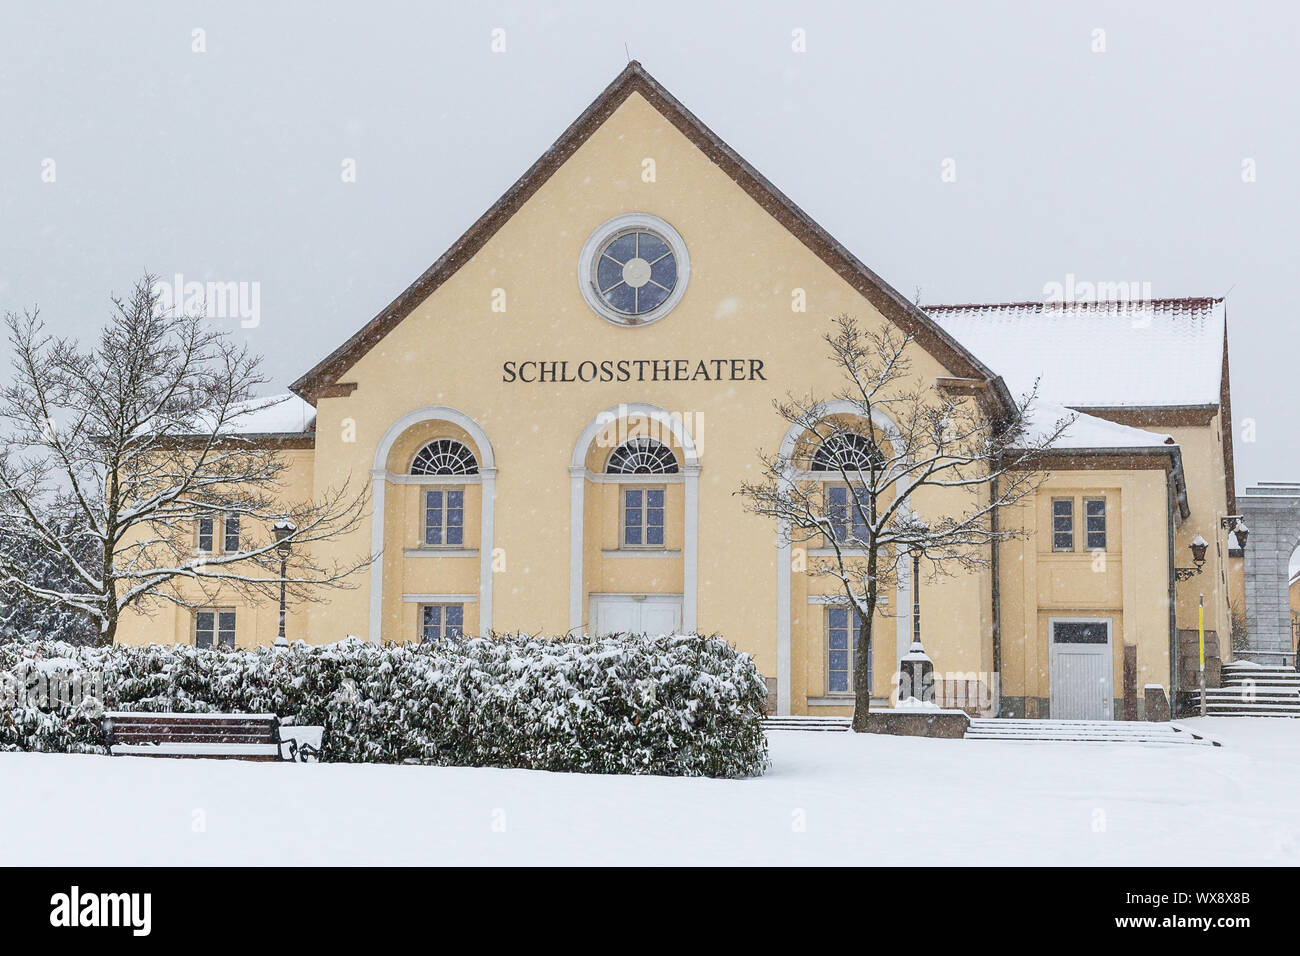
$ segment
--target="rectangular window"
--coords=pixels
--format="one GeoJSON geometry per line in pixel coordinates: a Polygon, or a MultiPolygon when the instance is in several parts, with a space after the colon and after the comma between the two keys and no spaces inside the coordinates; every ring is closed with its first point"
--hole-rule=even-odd
{"type": "Polygon", "coordinates": [[[195,611],[194,616],[195,625],[194,642],[197,647],[209,648],[215,645],[230,648],[235,648],[236,611],[230,608],[195,611]]]}
{"type": "Polygon", "coordinates": [[[1105,619],[1085,621],[1053,621],[1053,641],[1058,644],[1106,644],[1109,640],[1109,621],[1105,619]]]}
{"type": "Polygon", "coordinates": [[[240,548],[239,542],[240,518],[239,514],[227,514],[224,519],[223,530],[223,550],[228,553],[238,552],[240,548]]]}
{"type": "MultiPolygon", "coordinates": [[[[853,692],[855,659],[862,617],[856,609],[831,606],[826,609],[827,669],[827,694],[848,694],[853,692]]],[[[867,666],[870,684],[871,678],[871,654],[868,650],[867,666]]]]}
{"type": "Polygon", "coordinates": [[[460,489],[428,490],[425,497],[425,528],[424,543],[428,545],[457,547],[462,546],[464,542],[464,490],[460,489]]]}
{"type": "Polygon", "coordinates": [[[850,486],[843,484],[830,484],[825,487],[827,514],[833,528],[835,540],[844,544],[856,544],[865,546],[868,537],[867,528],[859,512],[860,507],[866,507],[850,495],[850,486]]]}
{"type": "Polygon", "coordinates": [[[214,550],[215,526],[215,518],[211,515],[203,515],[197,519],[197,551],[210,553],[214,550]]]}
{"type": "Polygon", "coordinates": [[[1052,545],[1053,551],[1074,551],[1074,498],[1053,498],[1052,503],[1052,545]]]}
{"type": "Polygon", "coordinates": [[[463,604],[434,604],[432,605],[423,605],[421,611],[421,640],[432,641],[445,638],[458,639],[463,636],[463,604]]]}
{"type": "Polygon", "coordinates": [[[1085,498],[1086,546],[1089,551],[1106,549],[1106,502],[1104,498],[1085,498]]]}
{"type": "Polygon", "coordinates": [[[665,489],[661,487],[630,488],[623,487],[623,528],[622,545],[626,548],[663,548],[665,543],[665,489]]]}

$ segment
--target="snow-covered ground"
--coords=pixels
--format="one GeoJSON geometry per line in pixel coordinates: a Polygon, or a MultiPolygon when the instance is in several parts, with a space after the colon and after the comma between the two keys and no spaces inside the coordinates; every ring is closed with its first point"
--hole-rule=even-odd
{"type": "Polygon", "coordinates": [[[743,781],[570,775],[527,771],[359,765],[299,765],[0,753],[0,858],[8,864],[474,864],[517,863],[622,864],[718,863],[775,864],[1293,864],[1300,861],[1300,720],[1212,718],[1187,722],[1226,742],[1224,748],[957,741],[791,732],[772,734],[773,769],[763,778],[743,781]]]}

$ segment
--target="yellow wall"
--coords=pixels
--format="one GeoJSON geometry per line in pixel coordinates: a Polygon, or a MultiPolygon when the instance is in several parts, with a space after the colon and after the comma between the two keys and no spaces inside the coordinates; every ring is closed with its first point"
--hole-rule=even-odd
{"type": "Polygon", "coordinates": [[[1121,700],[1123,648],[1127,642],[1138,646],[1138,693],[1149,682],[1169,688],[1168,520],[1166,471],[1155,469],[1141,470],[1059,470],[1049,475],[1033,496],[1005,518],[1006,527],[1022,529],[1028,536],[1002,545],[1000,571],[1001,599],[1002,697],[1025,700],[1027,716],[1048,716],[1039,710],[1050,696],[1050,618],[1110,618],[1114,661],[1113,682],[1114,697],[1121,700]],[[1101,496],[1107,500],[1107,548],[1101,557],[1085,549],[1082,498],[1101,496]],[[1052,548],[1051,500],[1058,497],[1075,498],[1075,552],[1055,552],[1052,548]]]}
{"type": "Polygon", "coordinates": [[[1219,644],[1224,661],[1230,659],[1231,610],[1229,600],[1233,589],[1229,583],[1230,562],[1227,556],[1232,531],[1220,527],[1220,516],[1228,514],[1235,502],[1227,502],[1220,417],[1216,415],[1208,426],[1158,427],[1158,431],[1168,432],[1178,443],[1182,451],[1190,515],[1176,531],[1174,549],[1176,566],[1193,566],[1190,543],[1198,533],[1208,542],[1207,561],[1202,573],[1177,585],[1177,622],[1180,629],[1196,629],[1198,600],[1203,594],[1205,603],[1205,628],[1220,635],[1219,644]]]}
{"type": "MultiPolygon", "coordinates": [[[[481,426],[496,457],[493,620],[480,622],[478,604],[465,605],[465,627],[561,634],[569,629],[571,460],[577,438],[599,413],[622,403],[645,402],[683,416],[699,453],[698,631],[721,633],[751,654],[768,677],[777,675],[777,541],[773,523],[747,513],[737,486],[761,476],[757,451],[775,452],[786,431],[771,402],[812,389],[825,396],[836,388],[823,339],[835,314],[849,313],[868,326],[886,322],[873,306],[752,199],[638,94],[633,94],[470,259],[342,376],[355,390],[319,399],[315,453],[296,457],[295,492],[366,483],[382,438],[403,415],[426,406],[450,406],[481,426]],[[691,274],[686,294],[670,315],[642,328],[617,327],[592,314],[579,292],[576,267],[583,244],[603,222],[629,211],[661,216],[680,232],[689,251],[691,274]],[[766,380],[528,384],[502,381],[504,361],[759,358],[766,380]],[[655,182],[642,181],[645,159],[654,159],[655,182]],[[798,290],[806,300],[806,312],[791,310],[798,290]]],[[[1015,516],[1034,537],[1003,547],[1000,573],[1003,695],[1047,698],[1047,619],[1074,613],[1113,618],[1118,696],[1123,643],[1138,643],[1140,682],[1168,683],[1168,512],[1164,471],[1061,471],[1015,516]],[[1106,494],[1112,542],[1105,568],[1094,572],[1090,556],[1051,554],[1046,507],[1055,493],[1106,494]]],[[[464,554],[420,554],[421,484],[389,483],[384,503],[382,637],[390,641],[416,638],[418,606],[403,595],[478,592],[484,486],[467,479],[464,554]]],[[[994,575],[987,569],[920,583],[923,637],[939,673],[992,674],[994,575]]],[[[683,593],[684,559],[678,552],[644,559],[604,554],[618,547],[619,484],[585,481],[582,592],[683,593]]],[[[809,601],[832,590],[829,580],[795,572],[791,581],[791,695],[793,712],[845,713],[846,705],[826,700],[824,606],[809,601]]],[[[1217,516],[1226,510],[1217,422],[1209,428],[1175,430],[1183,449],[1193,517],[1176,530],[1179,564],[1194,533],[1218,542],[1217,516]]],[[[290,636],[323,643],[369,632],[370,580],[366,572],[351,590],[330,592],[321,603],[291,610],[290,636]]],[[[453,437],[487,460],[471,435],[447,422],[426,422],[401,435],[381,465],[387,475],[406,475],[414,453],[431,438],[453,437]]],[[[874,692],[889,696],[900,641],[898,596],[891,592],[877,624],[874,692]]],[[[189,617],[163,608],[155,618],[134,620],[123,636],[130,641],[183,639],[189,617]]],[[[370,553],[371,527],[365,521],[353,534],[319,547],[323,564],[370,553]]],[[[682,552],[685,484],[667,479],[667,551],[682,552]]],[[[967,503],[959,491],[926,490],[912,504],[923,517],[961,511],[967,503]]],[[[1227,592],[1214,548],[1203,579],[1213,621],[1226,620],[1227,592]]],[[[952,372],[915,345],[910,353],[916,383],[923,387],[952,372]]],[[[274,636],[274,613],[258,612],[245,644],[274,636]]],[[[585,460],[588,473],[601,473],[608,448],[594,443],[585,460]]],[[[1179,591],[1180,624],[1188,609],[1189,591],[1179,591]]]]}
{"type": "MultiPolygon", "coordinates": [[[[278,590],[275,601],[237,594],[231,588],[182,581],[177,583],[175,592],[186,601],[209,607],[230,607],[236,610],[236,646],[249,647],[274,643],[279,625],[278,590]]],[[[170,601],[158,599],[126,610],[120,619],[117,639],[120,643],[134,645],[149,643],[194,643],[194,611],[170,601]]],[[[286,465],[281,475],[280,495],[285,504],[310,500],[314,493],[314,455],[311,449],[286,449],[279,453],[286,465]]],[[[291,601],[287,603],[286,635],[289,640],[310,640],[308,608],[291,601]]],[[[270,539],[270,528],[256,528],[246,518],[240,526],[243,540],[270,539]]],[[[221,545],[219,532],[216,545],[221,545]]]]}
{"type": "MultiPolygon", "coordinates": [[[[569,462],[577,437],[599,412],[623,402],[647,402],[685,415],[702,452],[700,480],[699,630],[720,631],[754,654],[764,673],[775,674],[775,528],[748,513],[734,492],[741,479],[757,475],[756,449],[775,451],[785,432],[770,403],[791,389],[825,385],[827,317],[845,311],[868,323],[884,321],[870,304],[778,223],[638,95],[631,96],[477,254],[342,377],[358,386],[350,396],[321,399],[318,406],[317,487],[368,471],[380,436],[403,414],[422,405],[449,404],[478,422],[493,443],[498,467],[496,533],[508,568],[495,579],[494,627],[564,632],[568,627],[569,561],[569,462]],[[689,250],[692,276],[683,300],[665,319],[641,328],[619,328],[593,315],[579,294],[574,270],[584,241],[605,220],[633,210],[663,217],[681,233],[689,250]],[[502,362],[529,359],[759,357],[768,381],[551,384],[502,383],[502,362]],[[642,159],[656,160],[657,183],[641,182],[642,159]],[[807,313],[791,312],[792,290],[807,294],[807,313]],[[506,290],[507,312],[491,311],[494,289],[506,290]],[[355,442],[343,441],[350,425],[355,427],[355,442]]],[[[589,533],[584,564],[588,590],[614,586],[608,573],[643,582],[673,578],[668,591],[681,592],[680,572],[672,561],[600,560],[600,544],[589,533]]],[[[367,624],[368,589],[345,592],[313,613],[313,637],[323,641],[367,624]]],[[[914,371],[925,382],[948,372],[919,348],[914,350],[914,371]]],[[[398,575],[385,571],[385,608],[400,598],[398,575]]],[[[338,543],[343,552],[365,546],[355,540],[338,543]]],[[[589,485],[588,509],[596,507],[589,485]]]]}

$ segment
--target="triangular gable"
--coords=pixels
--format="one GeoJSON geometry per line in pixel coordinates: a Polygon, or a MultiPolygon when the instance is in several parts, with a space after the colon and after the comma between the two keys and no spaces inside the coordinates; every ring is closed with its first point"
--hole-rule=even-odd
{"type": "Polygon", "coordinates": [[[856,258],[654,80],[637,61],[632,61],[524,175],[415,282],[346,342],[290,386],[293,391],[311,403],[332,392],[340,377],[465,263],[469,261],[535,192],[565,163],[632,93],[639,93],[750,196],[892,322],[909,335],[959,379],[975,380],[993,412],[1006,415],[1013,403],[1002,380],[918,308],[856,258]]]}

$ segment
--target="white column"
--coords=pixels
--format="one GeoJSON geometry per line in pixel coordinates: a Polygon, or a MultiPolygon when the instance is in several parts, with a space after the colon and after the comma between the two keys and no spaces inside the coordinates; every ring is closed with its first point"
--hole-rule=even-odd
{"type": "Polygon", "coordinates": [[[383,469],[372,469],[370,473],[372,501],[371,514],[371,553],[373,560],[370,566],[370,596],[368,638],[371,643],[382,643],[383,564],[385,513],[385,495],[387,483],[387,471],[383,469]]]}
{"type": "MultiPolygon", "coordinates": [[[[779,521],[778,526],[777,641],[777,714],[781,716],[789,715],[791,711],[791,548],[789,540],[790,527],[788,521],[779,521]]],[[[788,475],[782,478],[779,489],[782,495],[789,495],[790,480],[788,475]]]]}
{"type": "Polygon", "coordinates": [[[683,600],[682,617],[682,630],[686,633],[694,632],[697,627],[698,601],[698,557],[699,511],[698,488],[701,465],[688,463],[683,468],[684,476],[683,600]]]}
{"type": "Polygon", "coordinates": [[[490,634],[493,622],[494,543],[495,484],[496,468],[485,468],[480,470],[481,480],[481,505],[479,609],[480,635],[486,637],[490,634]]]}
{"type": "MultiPolygon", "coordinates": [[[[902,657],[908,653],[913,637],[913,588],[919,585],[912,580],[912,561],[910,553],[903,555],[899,560],[896,574],[895,605],[897,656],[893,677],[896,678],[901,672],[902,657]]],[[[900,506],[900,513],[905,513],[911,508],[910,495],[905,495],[900,506]]]]}
{"type": "Polygon", "coordinates": [[[570,491],[570,574],[569,625],[570,633],[577,634],[581,631],[584,616],[583,611],[584,595],[583,581],[584,525],[586,466],[571,466],[569,470],[571,478],[570,491]]]}
{"type": "Polygon", "coordinates": [[[897,563],[895,605],[897,655],[894,673],[896,677],[901,671],[902,657],[907,654],[912,642],[913,616],[913,589],[911,555],[906,555],[897,563]]]}

